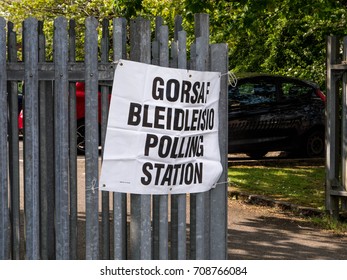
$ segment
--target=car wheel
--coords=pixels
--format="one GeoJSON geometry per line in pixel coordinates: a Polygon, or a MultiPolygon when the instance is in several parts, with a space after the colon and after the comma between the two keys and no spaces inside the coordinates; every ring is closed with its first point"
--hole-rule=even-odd
{"type": "Polygon", "coordinates": [[[306,155],[309,157],[320,157],[324,155],[325,145],[325,141],[324,132],[320,131],[316,130],[318,131],[311,132],[306,138],[305,145],[306,155]]]}
{"type": "MultiPolygon", "coordinates": [[[[77,153],[80,155],[84,155],[85,153],[85,120],[83,119],[81,119],[77,121],[77,127],[76,131],[77,137],[77,153]]],[[[101,128],[100,126],[98,127],[99,133],[98,137],[99,141],[99,149],[101,145],[101,128]]]]}
{"type": "Polygon", "coordinates": [[[267,151],[256,151],[258,152],[253,152],[247,153],[247,157],[248,156],[251,158],[256,159],[260,159],[264,157],[267,153],[267,151]]]}
{"type": "Polygon", "coordinates": [[[77,123],[77,131],[76,129],[77,137],[77,150],[78,154],[84,155],[85,153],[85,124],[84,120],[79,120],[77,123]]]}

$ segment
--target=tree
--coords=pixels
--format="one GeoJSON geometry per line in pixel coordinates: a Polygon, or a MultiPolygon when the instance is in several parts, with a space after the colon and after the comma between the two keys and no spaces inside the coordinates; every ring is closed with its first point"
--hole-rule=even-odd
{"type": "Polygon", "coordinates": [[[239,11],[234,15],[233,26],[229,26],[233,36],[225,39],[230,42],[230,65],[236,71],[265,72],[288,75],[315,81],[319,83],[321,87],[325,88],[325,62],[326,36],[332,33],[339,35],[346,34],[346,9],[342,1],[322,0],[284,0],[252,1],[244,1],[242,7],[237,3],[241,1],[232,1],[235,8],[239,6],[239,11]]]}
{"type": "MultiPolygon", "coordinates": [[[[110,19],[114,17],[115,11],[114,0],[91,0],[87,1],[83,0],[77,0],[73,1],[69,0],[20,0],[16,1],[10,0],[2,0],[3,2],[2,6],[0,6],[0,16],[2,16],[14,23],[16,32],[19,33],[22,31],[22,22],[29,17],[34,17],[39,20],[44,22],[44,29],[47,39],[47,58],[48,60],[52,59],[53,52],[52,47],[53,20],[59,16],[63,16],[69,19],[73,19],[76,21],[77,47],[77,58],[83,59],[81,48],[83,48],[84,36],[83,30],[84,26],[84,22],[87,17],[92,16],[100,20],[105,18],[110,19]]],[[[19,36],[19,42],[21,39],[19,36]]]]}
{"type": "MultiPolygon", "coordinates": [[[[99,19],[110,19],[114,17],[125,17],[129,19],[140,16],[153,20],[157,16],[161,16],[172,32],[175,15],[183,15],[183,27],[188,33],[188,43],[193,39],[194,25],[194,13],[208,13],[210,17],[210,43],[225,42],[229,44],[229,66],[235,72],[264,72],[288,75],[315,81],[319,83],[321,87],[325,87],[325,52],[326,36],[330,34],[339,35],[347,34],[347,9],[347,0],[264,0],[260,1],[250,0],[208,0],[204,1],[196,0],[87,0],[23,0],[19,1],[3,0],[3,4],[0,8],[0,15],[14,22],[20,31],[22,20],[30,15],[46,22],[46,29],[47,35],[52,29],[50,25],[53,19],[59,16],[76,19],[78,26],[83,26],[84,21],[87,16],[93,16],[99,19]]],[[[81,43],[84,37],[80,37],[81,43]]]]}

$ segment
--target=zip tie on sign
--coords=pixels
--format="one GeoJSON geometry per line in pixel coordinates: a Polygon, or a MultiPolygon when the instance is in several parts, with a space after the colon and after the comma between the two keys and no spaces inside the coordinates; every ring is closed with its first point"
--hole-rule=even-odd
{"type": "Polygon", "coordinates": [[[228,184],[228,186],[231,182],[231,179],[230,181],[229,177],[227,181],[219,182],[214,184],[213,188],[217,186],[217,185],[224,184],[228,184]]]}
{"type": "Polygon", "coordinates": [[[91,183],[91,187],[86,187],[86,191],[87,191],[91,190],[93,193],[94,194],[96,190],[100,189],[98,188],[100,187],[96,186],[97,182],[97,180],[98,179],[94,178],[91,183]]]}
{"type": "Polygon", "coordinates": [[[231,71],[229,71],[220,75],[223,76],[228,75],[228,84],[232,86],[232,87],[236,87],[238,81],[236,75],[231,71]]]}

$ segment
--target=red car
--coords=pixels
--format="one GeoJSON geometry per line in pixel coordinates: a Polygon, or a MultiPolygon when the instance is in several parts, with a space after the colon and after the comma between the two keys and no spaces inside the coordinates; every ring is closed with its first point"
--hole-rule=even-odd
{"type": "Polygon", "coordinates": [[[18,124],[19,134],[22,135],[23,135],[23,127],[24,129],[23,120],[23,109],[21,109],[18,117],[18,124]]]}
{"type": "MultiPolygon", "coordinates": [[[[85,150],[85,83],[81,82],[76,82],[76,109],[77,131],[77,150],[79,154],[84,154],[85,150]]],[[[24,125],[23,122],[23,110],[21,110],[19,114],[18,121],[18,127],[21,135],[23,132],[24,125]]],[[[101,121],[101,94],[102,93],[98,92],[98,103],[99,109],[98,108],[99,129],[99,133],[100,133],[101,121]]],[[[108,102],[110,102],[111,94],[109,94],[108,102]]],[[[100,139],[100,134],[98,138],[100,139]]]]}

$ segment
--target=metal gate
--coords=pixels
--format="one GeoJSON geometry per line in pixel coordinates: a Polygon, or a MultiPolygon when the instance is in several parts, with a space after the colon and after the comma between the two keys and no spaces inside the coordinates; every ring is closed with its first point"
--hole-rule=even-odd
{"type": "Polygon", "coordinates": [[[347,206],[347,127],[347,63],[347,37],[340,39],[335,36],[329,36],[327,40],[327,94],[326,117],[326,211],[336,219],[342,211],[346,212],[347,206]]]}
{"type": "Polygon", "coordinates": [[[0,259],[227,259],[227,75],[222,75],[219,113],[219,138],[223,172],[217,187],[208,192],[188,195],[142,195],[99,192],[97,188],[101,158],[99,148],[104,141],[108,110],[108,96],[117,60],[122,58],[157,65],[186,69],[218,71],[222,73],[228,73],[227,44],[209,44],[209,15],[199,13],[195,18],[195,40],[188,50],[186,33],[182,27],[182,17],[176,17],[173,39],[169,39],[169,30],[160,17],[156,19],[154,32],[148,19],[138,18],[128,22],[122,18],[114,18],[111,23],[107,20],[102,21],[101,28],[96,18],[88,18],[85,23],[84,61],[76,61],[76,23],[61,17],[54,20],[53,51],[53,61],[47,61],[46,37],[43,31],[43,23],[33,18],[26,19],[23,24],[22,46],[17,41],[17,36],[13,29],[13,24],[0,18],[0,244],[0,259]],[[77,155],[76,86],[76,81],[83,81],[85,85],[85,156],[77,155]],[[18,93],[22,84],[25,89],[23,106],[24,116],[24,128],[23,139],[18,135],[18,93]],[[22,49],[22,60],[17,57],[18,46],[22,49]],[[98,106],[100,90],[101,110],[98,106]]]}

